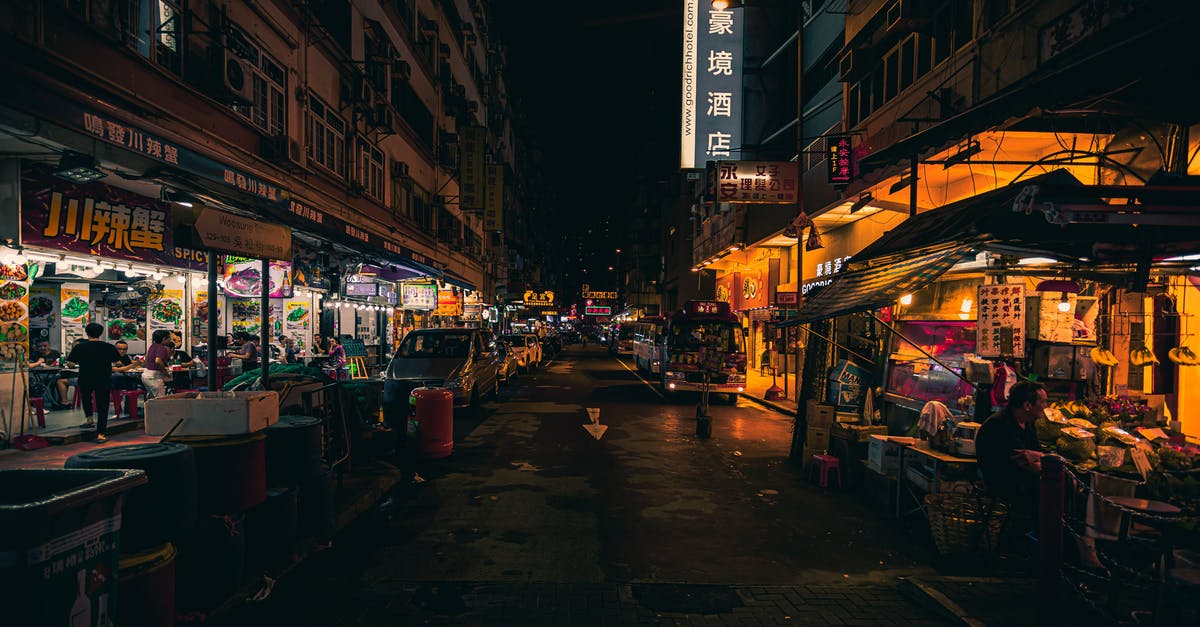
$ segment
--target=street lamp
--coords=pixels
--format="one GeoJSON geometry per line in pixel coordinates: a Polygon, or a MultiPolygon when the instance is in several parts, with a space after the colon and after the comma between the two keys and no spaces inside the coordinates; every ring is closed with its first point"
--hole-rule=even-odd
{"type": "Polygon", "coordinates": [[[712,0],[711,4],[712,8],[719,10],[724,10],[743,7],[744,5],[744,0],[712,0]]]}

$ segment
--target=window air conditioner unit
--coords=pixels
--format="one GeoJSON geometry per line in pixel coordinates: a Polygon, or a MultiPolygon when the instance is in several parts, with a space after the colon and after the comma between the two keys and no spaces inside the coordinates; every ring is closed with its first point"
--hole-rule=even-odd
{"type": "Polygon", "coordinates": [[[861,52],[852,49],[844,52],[839,62],[840,78],[841,82],[851,82],[856,80],[864,74],[867,69],[867,64],[861,52]]]}
{"type": "Polygon", "coordinates": [[[301,168],[305,166],[305,154],[299,142],[286,135],[278,135],[262,138],[261,151],[262,156],[270,161],[279,165],[301,168]]]}
{"type": "Polygon", "coordinates": [[[885,9],[885,31],[889,34],[899,35],[909,33],[923,25],[927,21],[928,17],[919,0],[896,0],[885,9]]]}
{"type": "Polygon", "coordinates": [[[409,165],[402,161],[392,161],[391,166],[391,175],[394,180],[403,180],[409,178],[410,174],[409,165]]]}
{"type": "Polygon", "coordinates": [[[249,61],[238,55],[231,49],[225,47],[221,69],[222,86],[234,104],[252,105],[254,101],[254,89],[253,82],[254,66],[249,61]]]}
{"type": "Polygon", "coordinates": [[[399,60],[394,60],[392,63],[392,72],[394,76],[406,80],[411,79],[411,66],[407,61],[399,60]]]}
{"type": "Polygon", "coordinates": [[[434,20],[426,18],[420,18],[420,31],[426,35],[433,36],[437,34],[437,24],[434,20]]]}

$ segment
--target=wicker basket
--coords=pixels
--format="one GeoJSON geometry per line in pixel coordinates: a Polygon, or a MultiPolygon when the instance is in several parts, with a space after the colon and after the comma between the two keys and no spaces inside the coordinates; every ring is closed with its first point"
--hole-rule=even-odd
{"type": "Polygon", "coordinates": [[[1002,502],[974,494],[954,493],[926,494],[924,501],[929,520],[931,533],[938,551],[942,556],[957,556],[991,552],[995,548],[1007,511],[1007,506],[1002,502]]]}

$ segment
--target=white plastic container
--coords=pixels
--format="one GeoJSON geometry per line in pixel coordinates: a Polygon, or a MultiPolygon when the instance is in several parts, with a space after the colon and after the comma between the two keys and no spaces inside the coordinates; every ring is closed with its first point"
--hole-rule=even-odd
{"type": "Polygon", "coordinates": [[[180,436],[211,436],[244,434],[258,432],[279,421],[279,393],[272,391],[239,391],[235,392],[214,392],[174,394],[148,400],[145,404],[145,430],[148,435],[165,435],[180,420],[184,420],[172,434],[180,436]]]}

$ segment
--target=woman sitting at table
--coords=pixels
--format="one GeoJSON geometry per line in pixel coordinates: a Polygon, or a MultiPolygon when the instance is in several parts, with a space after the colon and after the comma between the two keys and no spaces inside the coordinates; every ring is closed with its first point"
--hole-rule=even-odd
{"type": "Polygon", "coordinates": [[[281,342],[283,346],[282,362],[286,364],[295,364],[299,362],[295,345],[294,338],[281,336],[281,342]]]}
{"type": "MultiPolygon", "coordinates": [[[[67,403],[69,388],[73,386],[78,387],[78,379],[77,374],[71,371],[64,371],[59,374],[56,383],[57,393],[58,391],[59,404],[52,406],[52,409],[62,410],[71,408],[67,403]]],[[[72,349],[87,341],[82,338],[77,338],[72,345],[72,349]]],[[[75,364],[63,361],[63,365],[70,368],[74,368],[75,364]]]]}

